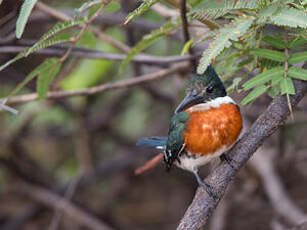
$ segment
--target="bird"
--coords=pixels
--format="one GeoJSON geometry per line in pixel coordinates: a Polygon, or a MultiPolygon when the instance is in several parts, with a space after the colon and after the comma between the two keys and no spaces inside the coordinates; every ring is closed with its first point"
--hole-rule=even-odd
{"type": "Polygon", "coordinates": [[[232,98],[228,96],[225,87],[213,67],[209,65],[203,74],[199,74],[195,73],[188,84],[185,97],[176,109],[170,121],[168,135],[167,137],[146,137],[141,139],[137,142],[137,146],[142,146],[154,148],[162,150],[167,171],[170,170],[173,164],[185,170],[192,172],[195,176],[199,185],[203,187],[210,196],[214,197],[213,188],[201,179],[198,172],[199,168],[214,159],[218,158],[231,164],[231,160],[227,153],[237,141],[242,133],[243,127],[243,119],[238,105],[232,98]]]}

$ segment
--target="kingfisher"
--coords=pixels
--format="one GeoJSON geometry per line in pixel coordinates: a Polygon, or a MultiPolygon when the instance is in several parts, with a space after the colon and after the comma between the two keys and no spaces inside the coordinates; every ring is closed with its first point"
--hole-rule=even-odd
{"type": "Polygon", "coordinates": [[[173,164],[194,174],[199,184],[205,189],[209,196],[214,197],[213,191],[210,185],[203,181],[198,174],[198,169],[212,160],[218,158],[225,160],[231,165],[231,160],[227,153],[239,138],[243,128],[243,121],[239,107],[232,98],[228,96],[224,86],[213,67],[210,65],[203,74],[196,74],[191,78],[186,91],[186,96],[178,106],[175,111],[173,116],[170,121],[168,137],[148,137],[140,139],[137,143],[138,146],[152,147],[163,151],[167,171],[170,170],[173,164]]]}

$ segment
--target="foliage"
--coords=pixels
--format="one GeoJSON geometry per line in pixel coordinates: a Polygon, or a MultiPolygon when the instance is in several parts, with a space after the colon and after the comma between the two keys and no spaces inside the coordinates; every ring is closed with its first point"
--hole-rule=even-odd
{"type": "Polygon", "coordinates": [[[231,42],[231,41],[235,41],[246,32],[253,22],[254,18],[255,17],[245,16],[237,19],[232,22],[225,27],[220,29],[214,39],[209,45],[209,46],[204,52],[201,59],[197,69],[197,72],[200,74],[204,73],[207,68],[212,60],[222,51],[226,48],[230,47],[232,43],[231,42]]]}
{"type": "Polygon", "coordinates": [[[180,20],[179,19],[177,20],[172,20],[164,24],[164,25],[157,29],[152,31],[151,33],[144,36],[142,38],[136,45],[128,54],[125,59],[122,63],[120,68],[122,69],[132,60],[134,56],[145,49],[158,39],[164,36],[168,35],[177,28],[178,28],[180,24],[180,20]]]}
{"type": "Polygon", "coordinates": [[[80,24],[84,22],[85,18],[79,18],[75,20],[74,20],[57,23],[56,25],[45,34],[42,37],[42,38],[33,45],[17,55],[15,57],[4,64],[0,66],[0,71],[1,71],[5,68],[24,57],[26,57],[34,52],[38,51],[39,50],[56,44],[65,43],[70,41],[70,36],[67,36],[67,34],[58,34],[61,32],[72,27],[80,24]]]}
{"type": "Polygon", "coordinates": [[[142,4],[135,10],[132,12],[127,16],[125,21],[124,24],[128,24],[131,21],[137,17],[141,15],[145,12],[152,6],[161,0],[144,0],[142,4]]]}
{"type": "MultiPolygon", "coordinates": [[[[232,0],[213,1],[209,0],[199,1],[191,1],[192,7],[188,7],[187,19],[191,24],[195,19],[211,30],[204,35],[196,35],[186,42],[181,53],[186,53],[192,48],[208,40],[208,47],[204,50],[196,71],[200,74],[205,71],[209,64],[214,64],[218,72],[224,80],[229,79],[237,72],[243,69],[259,73],[247,81],[241,78],[234,78],[232,84],[230,84],[229,91],[237,90],[239,92],[252,90],[242,102],[243,104],[250,103],[265,92],[274,97],[279,94],[289,95],[295,93],[293,85],[293,79],[306,80],[306,71],[300,67],[307,59],[307,52],[300,49],[307,46],[306,35],[307,22],[306,2],[297,0],[262,0],[258,1],[232,0]],[[270,33],[273,27],[274,33],[270,33]]],[[[15,62],[41,49],[57,44],[69,42],[75,37],[65,30],[78,26],[83,27],[85,21],[95,13],[102,3],[97,0],[92,0],[84,3],[75,10],[76,15],[87,10],[87,17],[76,16],[73,20],[58,23],[46,33],[33,45],[0,66],[0,71],[15,62]]],[[[119,68],[123,69],[132,60],[134,56],[162,38],[181,29],[181,19],[179,14],[160,27],[143,36],[129,52],[119,68]]],[[[16,93],[38,74],[37,88],[39,95],[43,98],[56,73],[60,70],[62,64],[56,64],[50,73],[38,70],[51,63],[53,59],[49,59],[40,66],[31,72],[17,87],[12,93],[16,93]]],[[[17,21],[16,36],[21,37],[27,21],[36,1],[32,0],[25,0],[17,21]]],[[[160,0],[144,0],[140,6],[127,15],[124,25],[145,13],[160,0]]],[[[119,9],[120,5],[115,1],[110,1],[103,12],[113,12],[119,9]]],[[[173,7],[180,7],[170,0],[167,4],[173,4],[173,7]]]]}
{"type": "Polygon", "coordinates": [[[17,93],[28,83],[33,79],[38,76],[37,85],[37,91],[41,99],[45,98],[46,95],[48,91],[49,87],[52,82],[52,81],[60,69],[61,65],[59,59],[55,58],[49,58],[51,59],[47,59],[30,73],[29,73],[23,81],[17,85],[17,86],[11,93],[8,97],[8,98],[17,93]]]}
{"type": "MultiPolygon", "coordinates": [[[[247,91],[253,89],[242,102],[243,104],[250,103],[265,92],[269,92],[270,96],[274,90],[274,97],[279,93],[289,95],[294,93],[294,89],[292,79],[295,78],[305,79],[303,72],[305,71],[298,67],[294,67],[291,65],[302,63],[307,60],[305,51],[294,52],[290,50],[302,46],[306,45],[306,33],[307,23],[306,4],[299,1],[287,0],[278,0],[274,1],[264,0],[258,1],[232,0],[212,1],[207,0],[203,1],[196,1],[188,14],[188,21],[197,20],[205,25],[212,30],[198,39],[194,38],[190,39],[185,45],[182,50],[182,54],[186,53],[191,47],[195,46],[204,41],[211,39],[199,62],[197,70],[199,74],[203,73],[209,65],[217,58],[217,70],[225,80],[230,77],[236,72],[243,68],[247,68],[250,71],[257,71],[260,73],[242,85],[243,90],[247,91]],[[267,34],[268,25],[281,27],[280,33],[272,34],[267,34]],[[224,50],[229,50],[228,54],[222,61],[218,56],[226,51],[224,50]],[[221,27],[219,23],[223,20],[230,21],[221,27]],[[289,69],[285,66],[289,65],[289,69]]],[[[142,51],[159,37],[167,35],[167,33],[161,33],[155,37],[155,31],[144,37],[132,50],[122,64],[122,66],[127,65],[134,55],[142,51]]],[[[240,90],[239,84],[242,80],[237,78],[229,89],[231,91],[235,89],[240,90]]],[[[140,15],[140,8],[129,14],[134,18],[140,15]]],[[[147,5],[143,4],[144,9],[148,10],[151,3],[155,3],[155,1],[146,1],[147,5]]]]}
{"type": "MultiPolygon", "coordinates": [[[[213,38],[209,43],[208,47],[204,52],[198,66],[198,72],[203,73],[209,64],[217,58],[223,65],[216,64],[219,73],[226,78],[243,68],[247,68],[251,71],[257,71],[260,73],[242,85],[244,91],[253,90],[242,100],[242,104],[250,103],[265,92],[275,92],[274,97],[279,93],[289,95],[295,93],[292,79],[295,78],[305,79],[304,74],[305,70],[290,65],[303,63],[307,60],[305,51],[298,51],[291,50],[299,47],[306,46],[306,33],[307,23],[306,4],[296,1],[279,0],[273,1],[237,1],[203,1],[192,8],[189,13],[192,18],[201,21],[205,19],[219,23],[219,19],[231,20],[231,22],[220,28],[212,31],[213,35],[208,34],[202,37],[198,42],[213,38]],[[272,34],[267,34],[268,29],[268,25],[280,26],[282,29],[274,29],[279,32],[272,34]],[[227,50],[231,50],[227,57],[227,63],[223,60],[219,60],[218,55],[227,50]],[[235,12],[240,9],[239,15],[235,12]]],[[[239,89],[238,80],[229,89],[239,89]]]]}
{"type": "Polygon", "coordinates": [[[16,23],[16,36],[18,39],[21,38],[22,35],[26,24],[33,8],[37,1],[38,0],[25,0],[23,3],[19,16],[16,23]]]}

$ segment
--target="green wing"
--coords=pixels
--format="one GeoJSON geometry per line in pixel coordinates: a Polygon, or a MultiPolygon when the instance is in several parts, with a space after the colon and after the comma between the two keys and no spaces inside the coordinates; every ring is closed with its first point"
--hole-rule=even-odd
{"type": "Polygon", "coordinates": [[[167,145],[165,153],[165,161],[167,165],[167,168],[170,169],[172,164],[177,158],[180,151],[184,143],[184,139],[183,132],[184,131],[186,126],[186,122],[189,120],[189,116],[187,112],[186,111],[182,111],[182,112],[174,114],[174,115],[171,120],[169,130],[168,136],[167,145]]]}

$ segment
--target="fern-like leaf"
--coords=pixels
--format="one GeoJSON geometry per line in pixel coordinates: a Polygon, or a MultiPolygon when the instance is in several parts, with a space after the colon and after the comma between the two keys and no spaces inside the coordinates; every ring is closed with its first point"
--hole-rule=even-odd
{"type": "Polygon", "coordinates": [[[243,84],[243,86],[244,90],[248,90],[256,86],[262,85],[270,81],[277,81],[283,77],[283,73],[284,73],[283,69],[280,67],[277,67],[273,68],[257,75],[243,84]]]}
{"type": "Polygon", "coordinates": [[[5,68],[24,57],[26,57],[34,52],[35,52],[39,50],[56,44],[65,43],[70,41],[70,37],[68,35],[62,34],[58,34],[61,32],[69,28],[73,27],[82,23],[87,19],[84,18],[77,18],[79,19],[58,23],[50,30],[45,34],[42,37],[39,41],[29,48],[27,48],[22,52],[17,55],[12,59],[0,66],[0,71],[1,71],[5,68]]]}
{"type": "Polygon", "coordinates": [[[222,52],[224,48],[227,48],[231,46],[231,40],[235,41],[247,31],[252,24],[254,20],[254,17],[250,16],[244,16],[232,21],[232,22],[223,28],[222,28],[218,31],[216,36],[214,40],[209,44],[209,46],[204,52],[201,59],[197,69],[197,72],[200,74],[204,73],[208,66],[212,60],[213,59],[222,52]]]}
{"type": "Polygon", "coordinates": [[[180,20],[173,20],[168,22],[159,28],[155,30],[154,29],[151,33],[144,36],[143,37],[136,45],[136,46],[131,49],[131,50],[127,55],[125,59],[122,63],[120,67],[120,69],[123,69],[132,59],[136,54],[140,52],[146,48],[159,38],[169,34],[170,33],[176,29],[179,28],[180,24],[180,20]]]}
{"type": "Polygon", "coordinates": [[[188,15],[197,20],[202,21],[206,19],[215,19],[222,16],[226,14],[232,10],[247,9],[255,9],[258,7],[256,1],[240,0],[227,0],[219,1],[205,0],[196,6],[190,11],[188,15]]]}
{"type": "Polygon", "coordinates": [[[253,101],[267,91],[268,88],[266,86],[262,85],[263,86],[260,86],[251,91],[241,102],[244,106],[245,105],[253,101]]]}
{"type": "Polygon", "coordinates": [[[127,15],[129,16],[127,16],[125,21],[124,24],[128,24],[131,21],[137,17],[141,15],[149,9],[150,9],[150,7],[160,1],[161,0],[144,0],[142,4],[136,9],[132,12],[127,15]]]}
{"type": "MultiPolygon", "coordinates": [[[[83,17],[82,17],[75,20],[73,20],[62,22],[55,24],[53,28],[43,35],[41,39],[31,47],[29,49],[26,53],[25,56],[27,56],[32,53],[40,49],[39,47],[48,47],[43,43],[50,38],[69,28],[73,27],[82,23],[87,19],[83,17]]],[[[57,43],[59,43],[58,41],[57,43]]]]}
{"type": "Polygon", "coordinates": [[[307,28],[307,13],[306,13],[303,11],[297,10],[293,8],[282,8],[277,14],[270,16],[268,21],[274,24],[282,26],[295,27],[293,28],[299,27],[303,28],[307,28]]]}
{"type": "Polygon", "coordinates": [[[269,45],[274,47],[278,49],[285,49],[286,47],[286,43],[282,40],[275,37],[269,36],[264,36],[262,40],[263,41],[269,45]]]}
{"type": "Polygon", "coordinates": [[[280,82],[281,95],[286,95],[284,94],[290,95],[294,95],[295,93],[295,89],[292,81],[291,78],[287,77],[288,78],[283,78],[280,82]]]}
{"type": "Polygon", "coordinates": [[[65,43],[70,41],[69,37],[58,36],[55,36],[55,37],[43,42],[39,44],[37,44],[37,43],[30,48],[27,48],[22,52],[17,55],[12,59],[8,61],[4,64],[0,66],[0,71],[1,71],[10,65],[36,51],[41,49],[46,48],[53,45],[65,43]],[[31,52],[29,51],[31,48],[31,52]]]}
{"type": "Polygon", "coordinates": [[[307,70],[294,66],[291,66],[288,71],[288,75],[293,78],[294,78],[307,81],[307,70]]]}
{"type": "Polygon", "coordinates": [[[253,55],[258,56],[275,61],[280,62],[284,62],[286,61],[286,57],[284,53],[283,52],[267,49],[256,48],[249,51],[250,54],[253,55]]]}
{"type": "Polygon", "coordinates": [[[21,10],[16,23],[16,36],[18,39],[21,38],[22,35],[26,24],[33,8],[37,1],[38,0],[25,0],[22,5],[21,10]]]}

